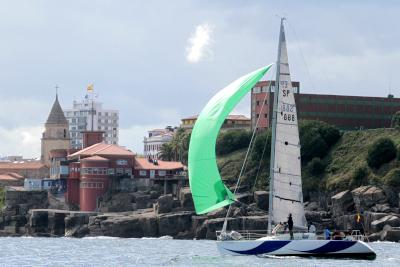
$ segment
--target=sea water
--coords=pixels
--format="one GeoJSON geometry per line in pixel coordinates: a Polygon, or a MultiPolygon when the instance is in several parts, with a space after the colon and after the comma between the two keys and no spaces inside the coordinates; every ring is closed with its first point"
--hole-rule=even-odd
{"type": "Polygon", "coordinates": [[[70,238],[53,238],[5,237],[0,239],[0,266],[115,266],[119,267],[124,266],[228,266],[299,266],[303,267],[310,266],[400,266],[400,243],[383,242],[369,243],[377,254],[376,260],[326,259],[289,257],[276,257],[264,258],[253,256],[222,256],[218,253],[215,241],[203,240],[174,240],[166,238],[123,239],[119,238],[101,237],[76,239],[70,238]]]}

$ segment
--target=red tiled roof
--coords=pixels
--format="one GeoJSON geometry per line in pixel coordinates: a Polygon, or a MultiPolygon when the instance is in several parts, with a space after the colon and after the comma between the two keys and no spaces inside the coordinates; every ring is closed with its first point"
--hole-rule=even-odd
{"type": "Polygon", "coordinates": [[[17,170],[24,169],[40,169],[46,167],[46,166],[39,161],[33,161],[31,162],[0,162],[0,171],[3,169],[19,169],[17,170]]]}
{"type": "Polygon", "coordinates": [[[0,180],[14,181],[18,181],[19,179],[16,178],[11,176],[12,175],[6,174],[0,174],[0,180]]]}
{"type": "MultiPolygon", "coordinates": [[[[243,115],[228,115],[226,119],[231,120],[249,120],[250,122],[250,118],[247,117],[243,115]]],[[[182,119],[183,120],[190,120],[197,119],[198,115],[194,115],[194,116],[187,117],[182,119]]]]}
{"type": "Polygon", "coordinates": [[[11,172],[9,173],[5,173],[11,176],[12,177],[19,179],[23,179],[25,178],[21,175],[17,173],[11,172]]]}
{"type": "Polygon", "coordinates": [[[93,156],[82,159],[81,161],[108,161],[110,160],[103,157],[97,156],[98,155],[94,156],[93,156]]]}
{"type": "Polygon", "coordinates": [[[180,162],[174,162],[158,160],[157,162],[158,164],[156,165],[151,162],[149,162],[147,158],[135,158],[134,167],[136,169],[155,170],[166,170],[183,169],[185,166],[180,162]]]}
{"type": "Polygon", "coordinates": [[[68,156],[68,158],[72,158],[80,156],[109,155],[131,156],[135,156],[135,154],[131,151],[119,146],[111,144],[98,143],[83,149],[68,156]]]}

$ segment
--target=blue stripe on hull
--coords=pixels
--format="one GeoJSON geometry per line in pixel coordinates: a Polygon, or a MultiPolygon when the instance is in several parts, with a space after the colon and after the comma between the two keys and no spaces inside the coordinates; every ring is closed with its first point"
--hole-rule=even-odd
{"type": "Polygon", "coordinates": [[[335,240],[337,241],[330,241],[326,244],[318,248],[312,250],[302,251],[301,252],[307,253],[320,254],[331,253],[343,250],[348,248],[352,246],[357,242],[355,241],[339,241],[335,240]]]}
{"type": "Polygon", "coordinates": [[[233,252],[246,255],[257,255],[261,254],[268,253],[275,251],[283,247],[292,241],[265,241],[258,246],[252,249],[244,251],[239,251],[227,249],[229,250],[232,252],[233,252]]]}
{"type": "Polygon", "coordinates": [[[314,249],[304,251],[295,249],[291,246],[285,250],[284,246],[286,246],[292,242],[296,242],[297,241],[283,240],[269,240],[263,242],[257,246],[251,249],[243,250],[232,249],[224,248],[225,249],[238,254],[247,255],[260,255],[264,254],[284,256],[316,257],[327,257],[350,258],[354,258],[375,259],[376,255],[373,251],[367,250],[363,252],[352,251],[344,252],[343,251],[355,245],[357,241],[334,240],[314,249]],[[284,251],[276,252],[284,247],[284,251]]]}

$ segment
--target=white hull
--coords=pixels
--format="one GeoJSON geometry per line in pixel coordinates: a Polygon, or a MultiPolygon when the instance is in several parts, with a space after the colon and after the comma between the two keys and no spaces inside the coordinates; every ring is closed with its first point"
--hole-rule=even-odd
{"type": "Polygon", "coordinates": [[[374,251],[365,243],[361,241],[337,240],[273,240],[260,239],[256,240],[246,240],[224,241],[217,241],[218,250],[219,250],[221,254],[230,255],[264,255],[287,256],[331,257],[350,258],[356,258],[375,259],[376,255],[374,251]]]}

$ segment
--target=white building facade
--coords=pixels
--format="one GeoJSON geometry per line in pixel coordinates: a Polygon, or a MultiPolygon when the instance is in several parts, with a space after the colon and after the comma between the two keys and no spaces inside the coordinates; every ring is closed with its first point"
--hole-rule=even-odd
{"type": "Polygon", "coordinates": [[[102,103],[97,101],[86,96],[84,100],[80,101],[74,101],[72,109],[64,109],[65,116],[69,123],[70,136],[71,140],[71,147],[75,149],[81,149],[83,140],[82,131],[104,131],[104,142],[110,144],[118,144],[119,132],[119,114],[118,110],[107,109],[103,109],[102,103]]]}
{"type": "Polygon", "coordinates": [[[161,147],[164,143],[168,143],[169,142],[173,139],[174,133],[174,129],[172,128],[168,128],[164,129],[156,129],[149,131],[148,132],[148,137],[144,137],[144,155],[146,158],[157,159],[159,155],[161,147]]]}

